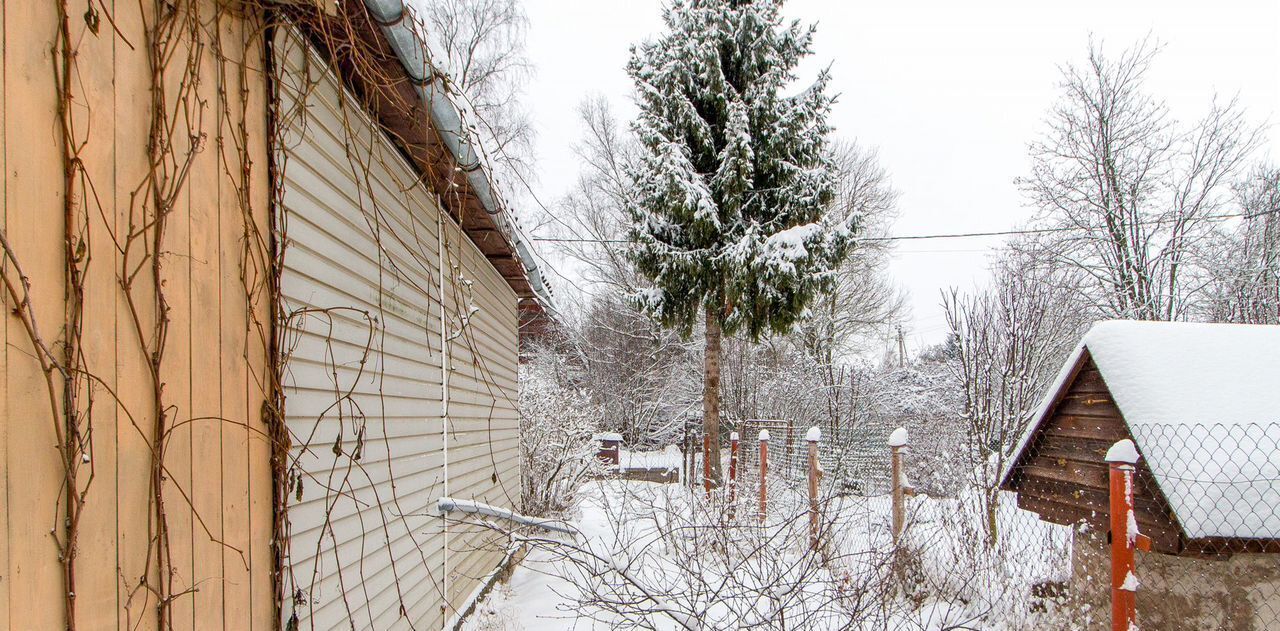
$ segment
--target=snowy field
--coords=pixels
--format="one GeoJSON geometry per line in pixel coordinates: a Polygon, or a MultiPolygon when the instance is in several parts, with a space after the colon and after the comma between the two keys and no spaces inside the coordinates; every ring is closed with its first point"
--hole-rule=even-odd
{"type": "Polygon", "coordinates": [[[1072,623],[1056,621],[1053,604],[1034,600],[1032,586],[1068,578],[1071,530],[1047,524],[1013,506],[1012,496],[1002,496],[997,511],[999,542],[989,545],[983,527],[985,516],[976,497],[957,499],[908,498],[907,532],[900,547],[891,542],[889,496],[826,498],[821,553],[809,550],[806,499],[780,485],[773,486],[769,522],[763,527],[756,522],[754,492],[740,498],[730,519],[722,501],[705,502],[700,492],[672,484],[612,480],[590,482],[583,491],[572,522],[579,535],[558,539],[533,534],[530,553],[507,583],[498,585],[463,628],[474,630],[507,629],[542,630],[643,628],[666,629],[804,628],[809,629],[974,629],[1072,628],[1072,623]]]}

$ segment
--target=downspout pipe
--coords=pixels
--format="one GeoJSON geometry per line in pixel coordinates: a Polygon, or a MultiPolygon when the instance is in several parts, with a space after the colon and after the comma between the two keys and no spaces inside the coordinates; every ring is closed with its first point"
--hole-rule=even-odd
{"type": "Polygon", "coordinates": [[[419,96],[426,105],[432,121],[488,214],[493,216],[501,231],[514,247],[534,292],[548,306],[552,305],[551,289],[534,261],[534,254],[524,234],[510,217],[491,186],[483,161],[464,124],[460,110],[449,97],[449,91],[443,74],[435,72],[426,54],[427,48],[409,16],[403,0],[363,0],[367,9],[386,37],[401,64],[414,83],[419,96]]]}
{"type": "Polygon", "coordinates": [[[563,521],[531,517],[520,514],[510,510],[474,501],[445,496],[437,499],[437,510],[443,515],[455,512],[479,515],[501,519],[525,526],[535,527],[547,531],[573,535],[578,532],[571,526],[563,521]]]}

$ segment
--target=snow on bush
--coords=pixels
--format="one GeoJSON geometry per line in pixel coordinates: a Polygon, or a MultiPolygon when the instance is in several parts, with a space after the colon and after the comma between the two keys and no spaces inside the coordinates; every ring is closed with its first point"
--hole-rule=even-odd
{"type": "Polygon", "coordinates": [[[721,494],[707,500],[700,488],[612,479],[586,483],[575,504],[574,537],[536,533],[515,536],[533,547],[528,560],[512,577],[509,587],[480,607],[492,624],[501,612],[519,612],[522,627],[530,631],[548,629],[834,629],[896,630],[1076,628],[1080,617],[1036,589],[1070,577],[1071,529],[1039,521],[1035,515],[1018,509],[1012,495],[1002,495],[998,515],[1004,537],[990,544],[985,535],[986,514],[979,491],[968,491],[955,498],[908,497],[906,532],[896,546],[890,532],[890,498],[823,495],[820,550],[809,549],[808,496],[771,477],[769,515],[762,525],[757,519],[753,480],[745,479],[736,503],[729,505],[721,494]]]}
{"type": "Polygon", "coordinates": [[[535,354],[521,367],[519,403],[522,464],[522,500],[524,512],[531,515],[541,515],[562,511],[571,504],[575,490],[590,476],[602,470],[602,464],[595,456],[599,448],[592,435],[600,419],[600,415],[587,396],[570,385],[567,376],[569,372],[563,356],[548,352],[535,354]]]}

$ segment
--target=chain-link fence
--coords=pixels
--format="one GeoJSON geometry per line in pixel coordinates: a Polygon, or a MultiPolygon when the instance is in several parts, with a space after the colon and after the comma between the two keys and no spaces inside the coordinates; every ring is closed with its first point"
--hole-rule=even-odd
{"type": "Polygon", "coordinates": [[[1142,626],[1164,629],[1280,629],[1280,423],[1264,424],[1142,424],[1130,429],[1141,456],[1135,472],[1135,496],[1147,497],[1149,506],[1134,511],[1150,523],[1138,525],[1159,536],[1171,530],[1169,545],[1152,545],[1156,552],[1136,554],[1137,616],[1142,626]]]}
{"type": "MultiPolygon", "coordinates": [[[[1113,588],[1135,594],[1137,623],[1144,629],[1280,630],[1280,424],[1144,424],[1131,427],[1113,419],[1069,415],[1058,419],[1030,438],[1010,463],[997,452],[972,460],[972,474],[954,493],[910,495],[905,499],[905,530],[895,549],[893,589],[882,592],[885,606],[897,607],[900,628],[939,627],[1073,629],[1111,628],[1113,588]],[[1123,512],[1121,537],[1131,537],[1138,548],[1134,572],[1113,578],[1112,483],[1107,454],[1113,445],[1128,438],[1135,442],[1138,458],[1130,483],[1132,518],[1123,512]]],[[[837,494],[831,501],[833,528],[883,530],[891,505],[883,495],[861,497],[837,494]],[[839,507],[863,506],[862,515],[839,507]]],[[[907,459],[907,478],[926,476],[920,460],[907,459]]],[[[888,454],[880,465],[889,472],[888,454]]]]}
{"type": "MultiPolygon", "coordinates": [[[[1136,593],[1137,622],[1145,629],[1280,629],[1280,424],[1125,424],[1121,419],[1064,415],[1041,427],[1014,453],[993,450],[985,457],[968,457],[969,467],[946,491],[904,489],[902,535],[894,539],[889,448],[865,449],[862,476],[878,483],[857,489],[828,474],[823,476],[821,494],[823,541],[835,572],[874,597],[861,628],[993,628],[1089,629],[1110,627],[1113,585],[1136,593]],[[1134,572],[1118,586],[1112,578],[1111,475],[1106,457],[1110,447],[1131,438],[1139,455],[1131,480],[1133,515],[1125,535],[1139,540],[1134,572]]],[[[759,431],[769,431],[770,515],[802,515],[806,501],[807,447],[803,430],[784,420],[749,420],[736,424],[741,437],[736,498],[754,516],[759,484],[759,431]]],[[[928,477],[938,460],[911,455],[914,450],[972,449],[963,443],[942,444],[927,435],[909,441],[901,484],[928,477]]],[[[822,438],[819,457],[826,472],[838,470],[851,452],[839,434],[822,438]]],[[[701,484],[701,434],[692,430],[686,446],[693,483],[701,484]]]]}
{"type": "MultiPolygon", "coordinates": [[[[997,509],[1014,511],[989,523],[1003,524],[1003,538],[994,549],[1029,550],[1023,541],[1044,538],[1046,551],[1056,546],[1062,552],[1050,571],[1033,577],[1027,614],[1039,612],[1038,626],[1057,628],[1106,628],[1111,618],[1113,588],[1134,594],[1137,621],[1143,629],[1280,629],[1280,424],[1123,424],[1095,418],[1067,416],[1057,419],[1029,441],[1005,481],[1005,488],[1015,493],[997,509]],[[1114,530],[1110,526],[1113,492],[1106,455],[1115,442],[1131,438],[1139,455],[1132,474],[1132,519],[1125,516],[1125,536],[1136,542],[1135,571],[1112,578],[1114,530]]],[[[996,583],[990,589],[1013,595],[1021,586],[996,583]]]]}

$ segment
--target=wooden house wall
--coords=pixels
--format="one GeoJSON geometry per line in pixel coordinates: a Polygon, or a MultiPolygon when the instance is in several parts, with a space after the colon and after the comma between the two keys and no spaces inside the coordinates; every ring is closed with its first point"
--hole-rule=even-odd
{"type": "MultiPolygon", "coordinates": [[[[1017,493],[1018,507],[1038,513],[1046,521],[1067,525],[1083,521],[1104,531],[1109,527],[1109,469],[1103,458],[1110,446],[1119,440],[1131,437],[1102,376],[1086,351],[1068,385],[1054,405],[1049,416],[1026,449],[1009,480],[1009,488],[1017,493]]],[[[1136,518],[1141,532],[1152,538],[1153,549],[1173,553],[1181,553],[1183,545],[1179,529],[1171,517],[1171,510],[1141,466],[1134,489],[1136,518]]]]}
{"type": "Polygon", "coordinates": [[[281,284],[289,353],[284,372],[285,414],[292,441],[290,470],[297,472],[296,493],[290,496],[286,592],[304,596],[283,606],[282,617],[298,620],[300,628],[443,628],[465,608],[471,595],[504,557],[506,543],[490,529],[466,523],[465,515],[440,516],[434,503],[446,494],[518,511],[521,490],[517,390],[517,295],[499,271],[447,214],[424,180],[300,32],[281,27],[272,51],[283,74],[280,84],[282,109],[288,112],[282,135],[284,248],[281,284]]]}
{"type": "MultiPolygon", "coordinates": [[[[196,12],[204,48],[190,47],[190,32],[179,29],[170,64],[163,72],[169,96],[176,94],[182,67],[195,49],[202,112],[164,104],[179,117],[174,150],[183,154],[192,142],[203,143],[169,216],[161,250],[162,280],[171,322],[160,372],[170,431],[164,451],[166,508],[173,573],[173,627],[180,629],[274,629],[271,538],[273,507],[269,451],[262,420],[268,341],[253,324],[270,321],[269,299],[242,282],[246,256],[265,260],[264,243],[245,238],[248,227],[267,235],[268,208],[265,97],[259,17],[224,9],[236,3],[196,0],[177,9],[196,12]],[[243,164],[236,140],[242,124],[250,165],[243,164]]],[[[53,429],[62,415],[51,412],[35,350],[7,296],[0,331],[0,552],[0,629],[63,629],[65,600],[75,598],[79,629],[156,629],[156,596],[139,586],[142,575],[158,581],[155,543],[149,540],[153,508],[149,482],[154,415],[152,378],[120,282],[123,259],[119,245],[150,169],[147,156],[153,79],[148,62],[146,27],[156,21],[152,2],[67,3],[72,39],[78,45],[71,106],[77,138],[83,141],[84,178],[75,184],[76,220],[88,222],[82,251],[89,261],[84,290],[83,369],[93,377],[79,401],[93,422],[86,460],[78,461],[82,486],[92,476],[81,518],[74,595],[66,595],[54,535],[63,531],[62,470],[53,429]]],[[[4,172],[0,223],[31,286],[31,302],[42,337],[56,346],[66,323],[63,162],[55,72],[59,2],[6,0],[0,6],[0,63],[2,67],[0,157],[4,172]]],[[[132,287],[145,332],[156,319],[154,286],[144,271],[132,287]]],[[[5,278],[17,280],[13,264],[6,263],[5,278]]]]}
{"type": "MultiPolygon", "coordinates": [[[[64,415],[50,410],[36,351],[7,296],[0,331],[0,531],[0,629],[55,629],[65,627],[64,603],[74,598],[79,629],[157,629],[156,597],[145,584],[159,581],[161,564],[173,575],[172,623],[178,629],[267,629],[279,626],[274,595],[272,452],[263,415],[272,371],[273,300],[264,286],[272,267],[266,63],[262,17],[251,5],[226,0],[191,0],[173,5],[182,20],[161,76],[170,100],[162,104],[175,118],[171,149],[179,157],[198,147],[165,223],[160,280],[170,322],[158,379],[167,420],[163,454],[169,564],[158,563],[151,486],[155,392],[144,345],[157,320],[157,293],[144,268],[132,286],[133,308],[122,286],[125,233],[141,229],[136,215],[151,169],[148,153],[156,79],[147,58],[158,2],[112,3],[71,4],[68,20],[77,51],[71,105],[77,142],[83,141],[84,178],[73,184],[73,225],[86,225],[82,253],[89,261],[84,282],[82,413],[93,420],[80,483],[93,477],[81,518],[74,595],[66,594],[55,538],[64,531],[65,499],[59,500],[64,480],[55,431],[64,415]],[[186,66],[199,76],[185,105],[176,102],[186,66]]],[[[64,170],[57,85],[59,2],[0,0],[0,109],[0,165],[4,170],[0,224],[31,287],[31,308],[43,337],[57,349],[67,323],[64,170]]],[[[446,222],[452,257],[469,287],[446,306],[453,320],[471,319],[466,336],[452,342],[450,493],[512,507],[520,496],[516,409],[517,293],[468,231],[446,222]]],[[[501,556],[487,531],[458,527],[437,544],[448,579],[441,619],[453,614],[501,556]]],[[[4,279],[19,282],[16,270],[6,256],[4,279]]]]}

